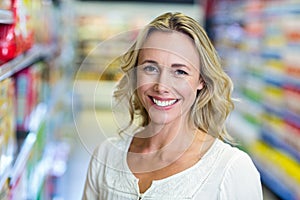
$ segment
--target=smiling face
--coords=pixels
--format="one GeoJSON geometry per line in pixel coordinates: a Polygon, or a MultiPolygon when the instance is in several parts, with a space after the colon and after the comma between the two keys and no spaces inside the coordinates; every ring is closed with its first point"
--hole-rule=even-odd
{"type": "Polygon", "coordinates": [[[137,92],[138,96],[149,115],[152,123],[161,124],[167,124],[173,122],[177,123],[179,118],[183,117],[187,119],[188,113],[196,98],[197,90],[203,89],[203,84],[201,80],[199,71],[200,67],[200,59],[196,48],[191,38],[182,33],[176,32],[168,32],[154,31],[147,38],[139,53],[137,72],[137,92]]]}

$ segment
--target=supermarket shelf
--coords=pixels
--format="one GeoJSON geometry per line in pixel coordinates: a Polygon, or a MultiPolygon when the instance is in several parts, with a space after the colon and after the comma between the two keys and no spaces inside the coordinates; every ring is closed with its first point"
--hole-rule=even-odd
{"type": "Polygon", "coordinates": [[[278,3],[271,6],[265,8],[265,16],[270,15],[270,16],[283,14],[287,13],[300,14],[299,2],[295,1],[283,6],[282,5],[284,4],[281,4],[286,2],[277,1],[279,2],[278,3]]]}
{"type": "Polygon", "coordinates": [[[38,130],[45,119],[47,112],[47,105],[43,103],[39,103],[31,114],[30,117],[29,127],[29,131],[32,132],[37,133],[38,131],[38,130]]]}
{"type": "Polygon", "coordinates": [[[55,150],[56,147],[54,145],[50,146],[50,145],[46,147],[45,152],[43,156],[42,160],[40,160],[34,170],[34,174],[32,178],[31,177],[32,183],[31,181],[28,197],[29,195],[29,199],[35,199],[43,186],[43,184],[45,180],[51,169],[54,162],[55,150]]]}
{"type": "MultiPolygon", "coordinates": [[[[60,127],[53,126],[52,122],[52,118],[61,113],[68,114],[60,109],[65,106],[63,100],[67,101],[65,96],[60,96],[61,100],[59,102],[55,101],[58,97],[53,95],[54,90],[53,85],[61,83],[64,80],[71,85],[73,57],[74,34],[73,27],[67,26],[74,16],[71,7],[72,2],[52,1],[44,5],[42,0],[35,0],[33,1],[28,1],[28,5],[16,5],[17,10],[0,9],[0,24],[5,29],[20,25],[24,25],[22,31],[26,31],[32,33],[29,37],[23,38],[22,41],[18,42],[17,46],[23,46],[18,52],[11,52],[14,56],[13,58],[9,57],[4,58],[0,64],[0,81],[4,86],[8,82],[13,84],[9,90],[13,89],[12,93],[4,93],[3,98],[11,97],[8,102],[17,113],[23,112],[13,104],[16,100],[20,103],[20,107],[30,107],[30,111],[26,111],[22,117],[26,119],[26,126],[21,128],[17,127],[18,116],[11,116],[8,121],[15,129],[8,134],[8,138],[15,141],[6,145],[9,151],[2,152],[0,163],[6,167],[0,168],[0,199],[48,199],[52,198],[50,191],[54,193],[53,188],[56,183],[52,181],[52,177],[53,166],[57,164],[55,159],[57,155],[62,149],[56,142],[65,136],[64,132],[60,132],[60,127]],[[26,81],[29,85],[26,89],[26,94],[18,95],[24,87],[12,87],[20,82],[17,74],[25,70],[29,69],[29,72],[25,71],[26,77],[26,81]],[[18,18],[35,19],[39,15],[42,19],[34,20],[34,24],[27,20],[20,22],[15,21],[18,18]],[[8,157],[5,157],[8,152],[12,154],[10,164],[8,164],[8,157]],[[54,103],[59,104],[54,108],[52,108],[54,103]],[[29,49],[25,46],[33,44],[29,49]],[[63,6],[59,6],[60,3],[67,4],[63,6]],[[26,95],[29,91],[32,95],[26,95]],[[37,82],[39,87],[35,87],[37,82]],[[44,101],[44,105],[39,103],[44,101]],[[32,106],[36,107],[32,111],[32,106]],[[37,3],[37,7],[33,6],[37,3]],[[34,40],[36,37],[38,41],[34,40]],[[27,120],[30,119],[29,124],[27,120]]],[[[71,115],[59,122],[62,127],[67,120],[71,120],[71,115]]],[[[4,5],[1,0],[1,5],[11,7],[14,2],[4,5]]],[[[67,86],[63,87],[67,91],[67,86]]],[[[2,122],[6,125],[6,121],[2,122]]]]}
{"type": "Polygon", "coordinates": [[[299,87],[300,87],[300,79],[297,77],[289,76],[287,75],[285,76],[286,84],[293,85],[299,87]]]}
{"type": "Polygon", "coordinates": [[[230,133],[239,140],[240,140],[241,143],[246,146],[249,146],[258,139],[259,139],[260,135],[259,131],[260,131],[258,127],[253,124],[249,123],[245,118],[243,118],[241,113],[237,112],[232,112],[226,125],[230,133]]]}
{"type": "Polygon", "coordinates": [[[12,11],[0,9],[0,24],[12,24],[14,22],[13,13],[12,11]]]}
{"type": "MultiPolygon", "coordinates": [[[[2,190],[8,182],[9,177],[10,173],[10,167],[5,167],[5,168],[0,177],[0,194],[2,190]]],[[[9,166],[11,163],[10,161],[9,166]]]]}
{"type": "Polygon", "coordinates": [[[31,176],[31,180],[28,193],[28,199],[35,199],[41,191],[48,176],[54,176],[58,177],[62,176],[65,172],[67,167],[67,162],[70,149],[70,145],[64,142],[59,142],[55,141],[57,142],[52,142],[47,145],[44,151],[42,158],[38,163],[34,169],[34,173],[32,177],[31,176]]]}
{"type": "Polygon", "coordinates": [[[38,129],[42,126],[43,122],[45,119],[47,111],[47,107],[45,104],[39,103],[41,104],[38,104],[35,110],[31,113],[29,125],[29,132],[25,139],[23,143],[20,151],[16,158],[15,163],[14,163],[11,171],[10,172],[10,185],[15,185],[19,178],[22,173],[23,172],[27,162],[37,138],[38,129]]]}
{"type": "Polygon", "coordinates": [[[255,163],[255,165],[260,173],[262,182],[265,185],[269,188],[271,189],[271,191],[281,199],[284,200],[297,200],[297,198],[295,194],[280,180],[276,177],[269,171],[262,166],[258,160],[253,159],[255,163]]]}
{"type": "Polygon", "coordinates": [[[299,127],[300,127],[300,115],[292,111],[287,109],[287,111],[286,109],[283,115],[285,120],[286,120],[294,124],[299,127]]]}
{"type": "Polygon", "coordinates": [[[268,130],[265,128],[264,127],[261,131],[261,136],[262,140],[266,142],[268,144],[274,147],[282,150],[286,152],[294,158],[298,162],[300,162],[300,155],[298,151],[294,148],[288,144],[271,131],[272,130],[268,130]]]}
{"type": "Polygon", "coordinates": [[[36,134],[34,133],[29,133],[26,138],[23,144],[20,152],[15,162],[10,174],[10,185],[15,185],[17,182],[26,165],[26,163],[30,155],[32,149],[36,140],[36,134]]]}
{"type": "Polygon", "coordinates": [[[216,48],[223,53],[223,58],[228,66],[233,79],[239,81],[236,85],[238,86],[237,95],[241,97],[243,105],[237,106],[239,120],[231,115],[229,131],[234,132],[238,139],[242,140],[260,173],[262,182],[280,199],[296,200],[300,199],[299,186],[300,153],[297,141],[299,139],[300,117],[298,105],[298,91],[300,87],[300,81],[297,69],[299,62],[297,55],[299,48],[298,31],[295,29],[300,12],[299,1],[290,0],[285,2],[277,1],[254,1],[240,2],[236,5],[228,2],[216,6],[217,19],[220,23],[214,30],[218,43],[216,48]],[[242,34],[237,38],[235,34],[230,35],[223,34],[222,30],[226,29],[234,31],[231,26],[239,24],[242,29],[242,34]],[[236,55],[236,51],[240,52],[241,59],[231,59],[236,55]],[[235,17],[238,12],[244,12],[240,19],[235,17]],[[257,138],[252,137],[254,130],[256,130],[257,138]],[[249,57],[256,61],[245,62],[249,57]],[[228,24],[227,18],[231,20],[228,24]],[[239,69],[235,68],[235,64],[239,69]]]}
{"type": "Polygon", "coordinates": [[[256,166],[260,173],[262,182],[265,185],[277,196],[284,200],[285,199],[292,200],[297,199],[295,194],[283,181],[282,183],[282,178],[276,176],[274,172],[271,170],[272,166],[268,166],[266,160],[262,160],[258,157],[257,153],[253,152],[253,146],[251,143],[255,141],[259,138],[263,139],[263,141],[272,146],[285,151],[291,154],[296,158],[297,153],[293,148],[283,141],[279,139],[276,135],[269,132],[264,131],[264,129],[258,130],[255,126],[251,126],[251,123],[247,122],[244,118],[241,117],[240,113],[233,113],[230,118],[230,122],[229,121],[228,127],[230,132],[231,132],[244,142],[245,147],[249,147],[248,151],[256,166]],[[236,123],[230,123],[231,121],[238,122],[236,123]]]}
{"type": "Polygon", "coordinates": [[[33,64],[39,60],[51,57],[55,54],[55,49],[56,49],[55,45],[51,45],[47,46],[43,45],[36,45],[24,53],[18,56],[12,60],[0,66],[0,81],[1,81],[9,77],[27,67],[28,67],[33,64]]]}

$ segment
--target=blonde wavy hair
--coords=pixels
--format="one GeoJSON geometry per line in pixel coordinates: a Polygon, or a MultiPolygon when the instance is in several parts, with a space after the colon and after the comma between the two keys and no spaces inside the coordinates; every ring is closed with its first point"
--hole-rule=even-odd
{"type": "Polygon", "coordinates": [[[185,34],[192,38],[198,51],[200,58],[200,76],[204,82],[204,87],[198,92],[197,97],[190,111],[190,119],[195,125],[199,129],[215,137],[218,137],[224,141],[233,142],[232,137],[227,133],[225,125],[225,120],[234,107],[231,96],[233,85],[231,80],[222,68],[217,53],[205,31],[196,20],[181,13],[165,13],[155,19],[151,22],[141,31],[136,40],[128,51],[124,55],[120,57],[121,68],[124,73],[114,92],[114,98],[118,101],[124,101],[128,102],[128,107],[130,115],[130,121],[128,126],[120,132],[124,131],[132,125],[137,118],[139,118],[139,126],[145,127],[150,122],[149,115],[138,98],[136,90],[136,70],[139,52],[144,42],[152,31],[157,31],[170,32],[177,31],[185,34]]]}

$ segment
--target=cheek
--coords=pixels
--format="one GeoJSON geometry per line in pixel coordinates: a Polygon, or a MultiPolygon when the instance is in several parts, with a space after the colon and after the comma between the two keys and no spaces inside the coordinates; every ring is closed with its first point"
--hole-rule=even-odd
{"type": "Polygon", "coordinates": [[[138,79],[137,84],[137,89],[136,87],[137,92],[139,95],[139,97],[141,97],[140,95],[144,94],[147,90],[151,87],[149,83],[145,83],[144,81],[139,81],[138,79]]]}
{"type": "Polygon", "coordinates": [[[137,79],[137,89],[136,87],[137,94],[140,100],[143,101],[144,101],[146,92],[150,89],[152,84],[148,83],[147,83],[143,80],[139,79],[141,80],[137,79]]]}
{"type": "Polygon", "coordinates": [[[137,74],[137,82],[136,87],[137,87],[136,89],[140,99],[142,99],[144,94],[146,94],[144,93],[152,88],[155,83],[155,81],[154,77],[150,76],[148,76],[144,74],[140,73],[142,74],[137,74]]]}
{"type": "Polygon", "coordinates": [[[139,96],[140,99],[141,97],[141,95],[145,93],[145,90],[146,92],[148,88],[147,85],[137,85],[137,88],[136,88],[138,96],[139,96]]]}
{"type": "Polygon", "coordinates": [[[148,76],[142,73],[137,73],[137,87],[143,87],[145,85],[149,85],[147,84],[153,83],[154,80],[152,80],[154,79],[150,77],[152,76],[148,76]]]}
{"type": "Polygon", "coordinates": [[[177,83],[177,87],[176,87],[179,92],[180,90],[180,93],[184,96],[186,97],[184,98],[196,98],[197,90],[197,86],[198,86],[195,82],[191,81],[181,81],[177,83]]]}

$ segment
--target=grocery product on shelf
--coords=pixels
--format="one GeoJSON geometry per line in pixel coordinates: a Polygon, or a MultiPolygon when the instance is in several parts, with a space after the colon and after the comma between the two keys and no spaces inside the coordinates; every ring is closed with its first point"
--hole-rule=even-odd
{"type": "MultiPolygon", "coordinates": [[[[48,185],[52,175],[58,150],[68,152],[68,148],[57,149],[61,144],[64,136],[57,137],[59,130],[70,121],[70,107],[68,99],[72,77],[72,41],[67,41],[66,37],[57,30],[67,30],[62,18],[66,12],[61,11],[60,1],[28,0],[1,0],[0,5],[0,199],[16,200],[14,199],[48,199],[52,198],[54,185],[48,185]],[[70,54],[66,56],[67,50],[62,57],[61,49],[68,49],[70,54]],[[62,116],[56,121],[56,116],[62,116]],[[63,56],[69,58],[63,60],[63,56]],[[58,93],[57,88],[60,88],[58,93]]],[[[66,156],[59,162],[66,162],[66,156]]],[[[65,35],[70,36],[71,30],[65,35]]],[[[64,143],[66,147],[72,144],[64,143]]]]}
{"type": "Polygon", "coordinates": [[[8,176],[9,170],[12,165],[14,154],[16,150],[16,141],[15,130],[16,132],[15,123],[15,109],[14,105],[15,99],[15,95],[14,80],[10,78],[0,82],[0,188],[5,188],[2,190],[0,190],[0,197],[6,197],[8,193],[8,186],[5,180],[8,176]]]}
{"type": "Polygon", "coordinates": [[[13,20],[9,23],[1,23],[0,26],[0,65],[7,61],[12,59],[19,55],[27,50],[32,47],[34,40],[34,31],[32,26],[30,14],[28,12],[31,5],[31,1],[23,0],[11,0],[9,5],[7,0],[8,5],[5,10],[5,11],[13,14],[13,20]]]}
{"type": "Polygon", "coordinates": [[[30,115],[33,111],[33,109],[37,106],[38,102],[38,95],[42,92],[40,86],[41,88],[41,70],[40,65],[34,64],[34,65],[24,69],[23,70],[19,72],[14,76],[16,81],[16,89],[17,105],[16,103],[17,111],[17,126],[18,130],[23,131],[29,130],[28,124],[30,116],[30,115]]]}
{"type": "Polygon", "coordinates": [[[300,49],[299,30],[300,5],[299,1],[238,1],[234,2],[223,0],[218,6],[215,18],[214,29],[216,37],[216,46],[228,71],[234,82],[236,87],[233,95],[241,101],[236,103],[236,110],[229,124],[230,130],[236,137],[240,139],[243,146],[251,155],[261,173],[263,183],[275,193],[280,199],[300,199],[299,189],[300,183],[299,175],[300,167],[300,119],[299,104],[300,78],[299,73],[300,61],[299,57],[300,49]],[[239,123],[232,122],[237,120],[239,123]]]}
{"type": "Polygon", "coordinates": [[[43,183],[47,174],[51,165],[49,163],[52,159],[53,153],[51,154],[48,153],[48,139],[47,135],[48,133],[46,127],[46,113],[47,109],[44,104],[39,104],[36,108],[32,115],[32,118],[30,119],[36,126],[35,128],[31,128],[31,130],[26,136],[21,146],[20,152],[16,160],[12,169],[12,173],[10,177],[10,191],[11,199],[18,199],[20,194],[24,194],[23,198],[28,199],[35,199],[38,195],[39,191],[42,190],[43,183]],[[45,162],[47,163],[45,166],[45,162]]]}

